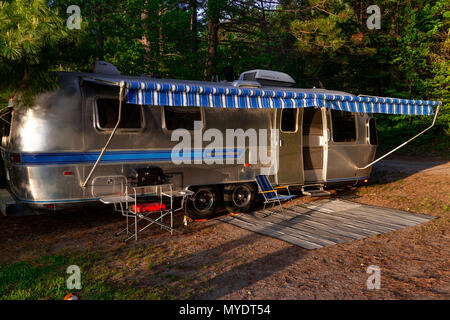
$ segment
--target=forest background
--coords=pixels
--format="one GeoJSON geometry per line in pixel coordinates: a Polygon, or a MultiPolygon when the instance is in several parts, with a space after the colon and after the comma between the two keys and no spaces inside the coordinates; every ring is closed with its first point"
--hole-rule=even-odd
{"type": "MultiPolygon", "coordinates": [[[[237,77],[243,71],[254,69],[269,69],[289,73],[297,82],[296,86],[306,88],[317,86],[359,94],[414,99],[439,100],[442,104],[435,128],[401,150],[405,153],[429,157],[435,156],[450,158],[450,0],[412,0],[404,1],[382,0],[302,0],[128,0],[13,0],[0,2],[0,107],[7,107],[10,96],[21,97],[25,104],[32,104],[32,95],[56,87],[55,77],[48,71],[90,71],[96,59],[113,63],[123,74],[182,79],[213,80],[225,80],[225,72],[232,70],[237,77]],[[373,5],[380,9],[379,25],[374,27],[374,16],[373,5]],[[79,7],[79,28],[75,25],[79,7]]],[[[386,150],[399,144],[430,125],[433,117],[378,115],[377,122],[381,150],[386,150]]]]}

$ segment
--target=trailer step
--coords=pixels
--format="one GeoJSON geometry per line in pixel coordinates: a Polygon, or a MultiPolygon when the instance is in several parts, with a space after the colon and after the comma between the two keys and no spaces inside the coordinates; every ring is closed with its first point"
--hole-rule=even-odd
{"type": "Polygon", "coordinates": [[[317,197],[328,196],[330,195],[330,192],[323,190],[309,190],[305,191],[302,191],[303,194],[306,195],[313,197],[317,197]]]}
{"type": "Polygon", "coordinates": [[[306,185],[302,186],[302,194],[305,195],[313,197],[318,197],[329,196],[330,194],[330,192],[324,190],[324,186],[321,184],[313,184],[311,185],[306,185]]]}

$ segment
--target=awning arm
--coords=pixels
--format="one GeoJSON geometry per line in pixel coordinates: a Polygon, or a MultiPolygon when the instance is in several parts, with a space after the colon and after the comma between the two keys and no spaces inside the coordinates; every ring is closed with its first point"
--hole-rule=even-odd
{"type": "Polygon", "coordinates": [[[117,122],[107,141],[94,165],[88,175],[85,181],[83,182],[82,187],[85,188],[88,182],[92,175],[102,158],[104,153],[109,145],[109,144],[113,137],[120,123],[121,119],[122,102],[123,90],[125,86],[125,84],[124,83],[120,83],[119,99],[119,103],[118,118],[117,122]]]}
{"type": "Polygon", "coordinates": [[[367,165],[361,168],[357,168],[358,170],[362,170],[366,169],[384,158],[402,147],[408,143],[424,133],[433,127],[435,123],[439,110],[441,103],[439,103],[436,109],[436,111],[432,124],[427,128],[412,138],[398,146],[384,155],[377,159],[373,161],[367,165]]]}
{"type": "Polygon", "coordinates": [[[93,82],[99,82],[113,86],[121,86],[121,82],[114,81],[105,79],[101,79],[88,76],[85,76],[81,79],[87,79],[93,82]]]}

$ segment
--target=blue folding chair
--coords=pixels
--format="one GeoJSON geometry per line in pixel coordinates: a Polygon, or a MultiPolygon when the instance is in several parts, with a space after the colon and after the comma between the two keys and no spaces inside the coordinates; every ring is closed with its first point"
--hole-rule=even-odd
{"type": "Polygon", "coordinates": [[[281,206],[281,202],[290,200],[292,203],[292,208],[294,208],[294,204],[292,200],[297,196],[291,195],[289,190],[289,186],[281,186],[273,187],[266,175],[256,175],[256,181],[260,190],[260,192],[264,197],[264,205],[263,210],[265,209],[266,205],[272,203],[274,207],[276,204],[280,204],[281,211],[284,215],[283,207],[281,206]],[[279,195],[276,189],[285,189],[288,191],[288,195],[279,195]]]}

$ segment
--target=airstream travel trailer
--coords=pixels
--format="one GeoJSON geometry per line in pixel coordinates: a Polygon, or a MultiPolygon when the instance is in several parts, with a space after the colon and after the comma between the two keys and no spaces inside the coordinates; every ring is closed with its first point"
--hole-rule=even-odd
{"type": "Polygon", "coordinates": [[[244,72],[235,82],[204,82],[124,76],[116,73],[59,73],[60,89],[37,96],[33,107],[14,107],[10,125],[5,132],[2,141],[2,151],[9,188],[16,200],[31,206],[57,208],[97,201],[102,194],[112,193],[120,186],[151,172],[161,173],[178,190],[187,189],[193,191],[193,199],[205,204],[192,209],[196,216],[209,217],[223,200],[229,210],[245,210],[251,207],[257,194],[255,176],[266,170],[272,182],[319,190],[339,183],[355,183],[369,177],[377,145],[375,122],[372,113],[412,114],[431,115],[438,102],[357,96],[347,93],[322,89],[299,89],[290,87],[295,81],[284,73],[262,70],[244,72]],[[228,161],[208,164],[203,161],[207,147],[213,139],[203,136],[212,128],[226,138],[230,129],[244,133],[244,138],[232,137],[236,144],[231,148],[215,149],[213,153],[228,161]],[[267,155],[270,161],[250,161],[252,150],[246,143],[246,134],[253,130],[267,142],[267,155]],[[192,149],[186,154],[191,162],[177,163],[173,159],[173,149],[181,142],[173,136],[178,128],[190,134],[192,149]]]}

